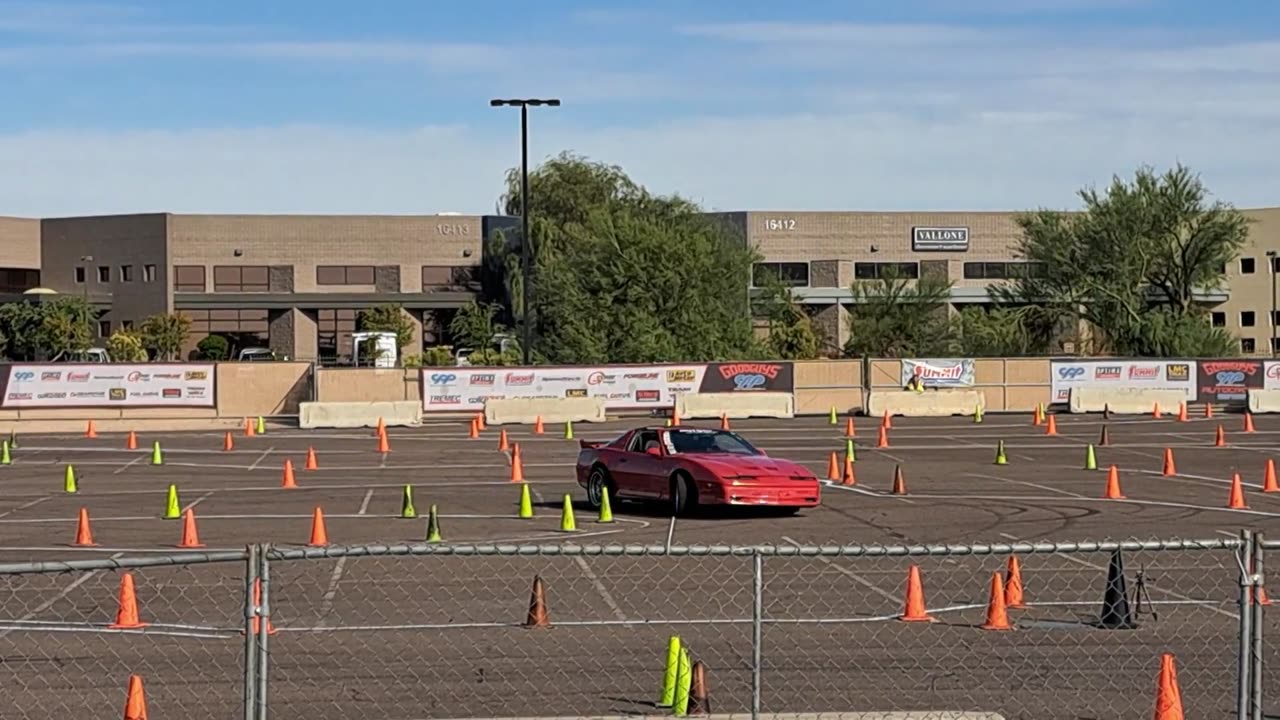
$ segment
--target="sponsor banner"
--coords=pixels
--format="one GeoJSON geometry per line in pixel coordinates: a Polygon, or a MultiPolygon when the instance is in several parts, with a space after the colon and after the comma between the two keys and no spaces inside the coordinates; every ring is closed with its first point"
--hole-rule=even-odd
{"type": "Polygon", "coordinates": [[[900,387],[906,387],[918,368],[925,387],[969,387],[975,384],[975,364],[973,359],[902,359],[901,364],[900,387]]]}
{"type": "Polygon", "coordinates": [[[759,362],[742,362],[740,363],[712,363],[707,365],[699,387],[700,393],[745,392],[749,391],[794,392],[794,378],[793,365],[788,362],[763,363],[759,362]]]}
{"type": "Polygon", "coordinates": [[[647,409],[673,406],[675,394],[698,392],[708,366],[700,364],[685,365],[520,368],[423,368],[420,379],[424,412],[480,411],[487,399],[548,399],[568,397],[601,397],[608,409],[647,409]]]}
{"type": "Polygon", "coordinates": [[[1069,401],[1071,388],[1132,388],[1177,390],[1182,392],[1189,403],[1197,400],[1197,362],[1190,360],[1107,359],[1103,360],[1050,360],[1051,388],[1051,403],[1064,404],[1069,401]]]}
{"type": "Polygon", "coordinates": [[[1244,403],[1247,399],[1247,393],[1250,388],[1264,388],[1265,374],[1263,361],[1259,360],[1229,359],[1199,360],[1199,398],[1201,402],[1234,403],[1244,403]]]}
{"type": "Polygon", "coordinates": [[[15,364],[6,366],[0,407],[8,409],[40,408],[139,407],[215,407],[215,366],[211,364],[158,364],[15,364]]]}
{"type": "Polygon", "coordinates": [[[1264,361],[1264,372],[1265,374],[1263,386],[1266,389],[1280,389],[1280,362],[1276,361],[1264,361]]]}

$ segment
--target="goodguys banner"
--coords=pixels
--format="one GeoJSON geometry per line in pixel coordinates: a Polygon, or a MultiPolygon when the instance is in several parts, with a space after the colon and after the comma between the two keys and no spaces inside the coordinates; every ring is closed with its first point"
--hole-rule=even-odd
{"type": "Polygon", "coordinates": [[[676,394],[697,392],[792,391],[794,384],[792,363],[715,363],[707,364],[514,368],[423,368],[421,376],[423,412],[482,411],[485,400],[510,398],[547,399],[566,397],[602,397],[609,410],[641,410],[673,406],[676,394]]]}
{"type": "Polygon", "coordinates": [[[0,407],[8,409],[33,408],[168,407],[215,407],[215,366],[211,364],[18,364],[4,365],[0,382],[0,407]]]}
{"type": "Polygon", "coordinates": [[[1247,401],[1247,393],[1250,388],[1264,388],[1265,374],[1263,360],[1227,359],[1199,361],[1199,401],[1204,402],[1222,402],[1241,403],[1247,401]]]}
{"type": "Polygon", "coordinates": [[[975,365],[973,359],[902,359],[901,364],[901,372],[900,385],[905,387],[918,369],[925,387],[969,387],[975,383],[975,365]]]}
{"type": "Polygon", "coordinates": [[[1197,361],[1190,360],[1120,359],[1094,360],[1064,360],[1050,361],[1051,387],[1051,402],[1057,404],[1068,403],[1072,388],[1128,388],[1167,389],[1181,391],[1189,402],[1197,401],[1197,361]]]}

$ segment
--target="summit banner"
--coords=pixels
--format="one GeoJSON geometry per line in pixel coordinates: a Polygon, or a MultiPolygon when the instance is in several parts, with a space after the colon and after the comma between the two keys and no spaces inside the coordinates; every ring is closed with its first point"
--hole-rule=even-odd
{"type": "Polygon", "coordinates": [[[1069,401],[1071,390],[1075,388],[1118,389],[1130,388],[1176,390],[1183,393],[1187,402],[1195,402],[1198,397],[1198,382],[1197,361],[1180,359],[1175,360],[1157,359],[1116,359],[1096,360],[1056,359],[1050,361],[1051,389],[1051,403],[1064,404],[1069,401]]]}
{"type": "Polygon", "coordinates": [[[973,359],[903,359],[901,362],[900,385],[904,387],[918,371],[925,387],[969,387],[975,385],[975,364],[973,359]]]}

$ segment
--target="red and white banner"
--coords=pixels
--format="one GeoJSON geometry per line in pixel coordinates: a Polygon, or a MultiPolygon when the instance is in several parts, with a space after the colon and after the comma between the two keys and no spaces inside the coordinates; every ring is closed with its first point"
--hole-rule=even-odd
{"type": "Polygon", "coordinates": [[[13,364],[4,366],[0,407],[7,408],[200,407],[215,407],[215,365],[209,364],[13,364]]]}
{"type": "Polygon", "coordinates": [[[420,377],[424,412],[482,411],[486,399],[549,399],[569,397],[601,397],[608,409],[647,409],[673,406],[675,394],[698,392],[707,368],[702,364],[680,365],[511,368],[424,368],[420,377]]]}

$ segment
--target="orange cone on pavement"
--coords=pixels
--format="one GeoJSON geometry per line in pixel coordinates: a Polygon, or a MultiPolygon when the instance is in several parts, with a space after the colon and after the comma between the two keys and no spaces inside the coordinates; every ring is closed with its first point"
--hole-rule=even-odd
{"type": "Polygon", "coordinates": [[[1047,422],[1045,434],[1047,436],[1057,436],[1058,434],[1056,420],[1056,415],[1050,413],[1047,417],[1047,422]]]}
{"type": "Polygon", "coordinates": [[[374,436],[377,437],[385,434],[386,430],[385,419],[381,416],[379,416],[377,423],[375,427],[374,436]]]}
{"type": "Polygon", "coordinates": [[[1118,473],[1118,468],[1114,465],[1109,467],[1106,489],[1104,495],[1104,499],[1126,499],[1122,493],[1118,473]]]}
{"type": "MultiPolygon", "coordinates": [[[[479,426],[476,418],[474,417],[470,420],[468,437],[471,439],[475,439],[479,438],[480,434],[479,426]]],[[[385,437],[385,432],[380,435],[380,437],[385,437]]]]}
{"type": "Polygon", "coordinates": [[[833,451],[830,455],[828,467],[827,480],[838,481],[841,479],[841,470],[837,452],[833,451]]]}
{"type": "Polygon", "coordinates": [[[675,427],[681,426],[681,418],[677,407],[673,407],[671,416],[670,421],[671,419],[670,426],[675,427]]]}
{"type": "Polygon", "coordinates": [[[1271,493],[1280,492],[1280,483],[1277,482],[1277,478],[1274,460],[1268,459],[1264,476],[1263,489],[1263,493],[1271,493]]]}
{"type": "Polygon", "coordinates": [[[724,431],[728,431],[731,429],[730,422],[726,414],[721,415],[720,429],[724,431]]]}
{"type": "Polygon", "coordinates": [[[483,411],[476,414],[476,422],[478,430],[483,431],[487,429],[487,428],[483,411]]]}
{"type": "Polygon", "coordinates": [[[992,575],[990,587],[990,596],[986,621],[981,627],[985,630],[1009,630],[1013,629],[1008,619],[1003,578],[1001,573],[997,572],[992,575]]]}
{"type": "Polygon", "coordinates": [[[312,526],[310,538],[308,545],[312,547],[320,547],[329,545],[323,512],[321,508],[317,507],[313,512],[312,526]]]}
{"type": "Polygon", "coordinates": [[[1026,607],[1021,577],[1019,560],[1016,555],[1010,555],[1008,560],[1004,585],[1004,592],[1005,604],[1008,609],[1022,609],[1026,607]]]}
{"type": "Polygon", "coordinates": [[[126,441],[126,449],[131,450],[136,450],[138,447],[138,442],[136,433],[134,431],[130,431],[127,436],[126,441]]]}
{"type": "Polygon", "coordinates": [[[285,489],[295,489],[299,487],[296,483],[294,468],[291,459],[286,459],[284,463],[283,470],[282,483],[281,487],[285,489]]]}
{"type": "Polygon", "coordinates": [[[544,585],[541,576],[535,576],[533,583],[528,611],[524,627],[529,628],[550,626],[549,613],[546,601],[544,585]]]}
{"type": "Polygon", "coordinates": [[[1245,501],[1241,478],[1238,472],[1233,474],[1227,508],[1230,509],[1247,509],[1248,507],[1245,501]]]}
{"type": "Polygon", "coordinates": [[[886,448],[890,447],[886,427],[882,425],[879,429],[877,445],[877,448],[886,448]]]}
{"type": "Polygon", "coordinates": [[[1104,425],[1101,432],[1098,444],[1100,446],[1109,446],[1110,444],[1109,434],[1108,427],[1104,425]]]}
{"type": "Polygon", "coordinates": [[[1041,405],[1037,404],[1033,412],[1033,426],[1038,426],[1042,425],[1043,421],[1043,411],[1041,405]]]}
{"type": "Polygon", "coordinates": [[[885,410],[882,419],[881,428],[886,429],[892,429],[893,425],[892,424],[891,416],[888,410],[885,410]]]}
{"type": "Polygon", "coordinates": [[[315,451],[313,447],[309,447],[304,466],[304,470],[318,470],[318,459],[315,451]]]}
{"type": "Polygon", "coordinates": [[[183,548],[202,548],[206,546],[200,542],[193,510],[191,508],[187,508],[184,513],[182,533],[180,542],[176,547],[183,548]]]}
{"type": "Polygon", "coordinates": [[[98,437],[95,425],[93,420],[88,420],[86,428],[85,437],[90,439],[94,439],[98,437]]]}
{"type": "Polygon", "coordinates": [[[904,476],[900,466],[895,466],[895,472],[891,494],[896,495],[907,495],[907,490],[904,476]]]}
{"type": "Polygon", "coordinates": [[[849,455],[845,455],[844,462],[842,480],[842,484],[848,486],[852,486],[856,484],[856,478],[854,470],[853,458],[849,455]]]}
{"type": "Polygon", "coordinates": [[[1162,657],[1155,705],[1154,720],[1185,720],[1183,709],[1174,656],[1170,653],[1165,653],[1162,657]]]}
{"type": "Polygon", "coordinates": [[[1177,418],[1178,422],[1186,422],[1189,420],[1188,416],[1187,405],[1185,401],[1184,401],[1179,404],[1179,410],[1177,418]]]}
{"type": "Polygon", "coordinates": [[[377,450],[379,453],[386,454],[392,451],[389,444],[389,438],[385,430],[378,436],[378,446],[377,450]]]}
{"type": "Polygon", "coordinates": [[[244,421],[244,435],[247,437],[251,437],[255,436],[255,431],[253,423],[250,419],[246,417],[244,421]]]}
{"type": "Polygon", "coordinates": [[[1204,410],[1204,418],[1214,418],[1214,413],[1213,408],[1211,403],[1206,403],[1204,410]]]}
{"type": "Polygon", "coordinates": [[[510,482],[524,482],[523,467],[519,443],[513,446],[510,482]]]}
{"type": "Polygon", "coordinates": [[[1216,431],[1214,445],[1216,447],[1226,447],[1224,428],[1220,425],[1218,425],[1216,431]]]}
{"type": "Polygon", "coordinates": [[[1162,417],[1162,412],[1158,402],[1153,404],[1152,417],[1158,419],[1162,417]]]}
{"type": "Polygon", "coordinates": [[[148,720],[146,703],[142,680],[139,675],[134,674],[129,677],[126,702],[124,710],[124,720],[148,720]]]}
{"type": "Polygon", "coordinates": [[[1167,477],[1176,475],[1177,473],[1173,452],[1171,448],[1166,448],[1165,451],[1163,464],[1162,475],[1167,477]]]}
{"type": "Polygon", "coordinates": [[[846,419],[845,437],[850,438],[856,437],[856,431],[854,421],[851,416],[846,419]]]}
{"type": "Polygon", "coordinates": [[[111,629],[135,629],[144,627],[148,624],[140,621],[138,602],[136,596],[135,586],[132,573],[126,571],[121,579],[118,602],[118,607],[115,622],[107,627],[111,629]]]}
{"type": "Polygon", "coordinates": [[[506,452],[510,448],[508,435],[506,430],[503,428],[500,432],[498,450],[506,452]]]}
{"type": "Polygon", "coordinates": [[[223,445],[223,451],[232,451],[234,448],[234,443],[233,438],[231,433],[229,431],[225,433],[223,445]]]}
{"type": "Polygon", "coordinates": [[[98,545],[93,539],[90,526],[88,511],[84,507],[79,510],[77,529],[73,546],[80,547],[93,547],[98,545]]]}
{"type": "Polygon", "coordinates": [[[541,416],[538,416],[535,418],[534,433],[539,435],[544,434],[545,430],[543,421],[541,416]]]}
{"type": "Polygon", "coordinates": [[[1243,433],[1251,433],[1255,432],[1254,421],[1251,413],[1246,410],[1244,417],[1243,433]]]}
{"type": "Polygon", "coordinates": [[[899,620],[906,622],[931,622],[935,619],[927,613],[921,575],[918,566],[912,565],[909,569],[904,611],[899,620]]]}

